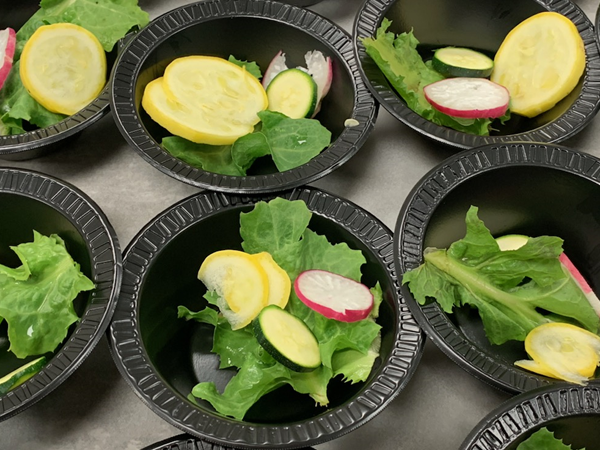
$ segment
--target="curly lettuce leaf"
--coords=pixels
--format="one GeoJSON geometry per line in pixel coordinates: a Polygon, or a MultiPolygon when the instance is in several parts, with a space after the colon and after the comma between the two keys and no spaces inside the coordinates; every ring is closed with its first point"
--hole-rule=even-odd
{"type": "Polygon", "coordinates": [[[367,53],[374,61],[393,87],[404,100],[409,108],[424,118],[436,124],[454,129],[461,132],[479,135],[488,135],[492,121],[488,119],[466,119],[453,117],[442,113],[432,107],[425,97],[423,90],[424,86],[445,78],[425,63],[417,50],[419,42],[411,32],[396,35],[392,32],[387,31],[392,22],[384,18],[374,37],[365,38],[362,41],[367,53]]]}
{"type": "MultiPolygon", "coordinates": [[[[566,445],[560,440],[554,437],[554,433],[550,431],[545,427],[544,427],[534,433],[526,440],[521,443],[516,450],[572,450],[571,445],[566,445]]],[[[579,450],[586,450],[584,448],[579,450]]]]}
{"type": "Polygon", "coordinates": [[[10,350],[19,358],[51,352],[65,339],[69,326],[79,319],[72,304],[79,292],[93,289],[95,284],[84,275],[68,253],[62,240],[58,235],[44,236],[34,230],[34,240],[11,248],[19,258],[22,265],[15,269],[0,265],[0,316],[8,322],[8,336],[10,343],[10,350]]]}
{"type": "Polygon", "coordinates": [[[424,251],[424,264],[404,274],[403,283],[407,283],[416,300],[424,305],[428,297],[435,298],[445,312],[451,313],[454,307],[470,305],[478,309],[487,336],[492,344],[501,344],[510,340],[522,341],[533,328],[552,321],[574,321],[580,326],[594,333],[598,332],[600,320],[579,287],[560,263],[558,257],[562,252],[562,238],[544,236],[529,239],[523,247],[512,251],[501,251],[489,231],[477,216],[478,208],[471,206],[466,216],[467,231],[464,238],[452,244],[448,250],[429,248],[424,251]],[[541,310],[552,314],[542,314],[541,310]]]}

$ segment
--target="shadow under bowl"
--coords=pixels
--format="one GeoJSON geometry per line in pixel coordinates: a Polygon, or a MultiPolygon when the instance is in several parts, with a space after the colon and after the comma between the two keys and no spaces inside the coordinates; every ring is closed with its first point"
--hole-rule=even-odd
{"type": "Polygon", "coordinates": [[[243,421],[228,418],[216,412],[208,402],[198,399],[196,405],[187,399],[193,387],[201,381],[214,381],[220,393],[236,371],[219,369],[219,357],[211,351],[213,343],[213,326],[177,319],[178,304],[196,310],[207,304],[202,295],[207,291],[197,277],[198,269],[206,257],[217,250],[242,248],[239,230],[240,212],[249,212],[257,201],[268,201],[275,197],[262,196],[247,198],[214,193],[202,193],[188,198],[170,208],[153,220],[135,237],[125,253],[123,289],[110,330],[111,351],[119,370],[141,399],[157,414],[171,424],[193,435],[221,445],[248,448],[300,448],[327,441],[347,433],[373,418],[402,390],[414,372],[422,354],[423,336],[399,294],[399,287],[393,268],[393,235],[381,222],[354,204],[314,188],[303,187],[284,193],[283,198],[304,201],[313,213],[309,228],[334,243],[346,242],[350,248],[361,250],[367,261],[362,267],[363,283],[371,287],[380,282],[384,297],[378,321],[382,328],[381,352],[367,381],[350,385],[335,377],[328,385],[329,407],[316,407],[310,396],[298,394],[286,385],[264,396],[249,409],[243,421]]]}
{"type": "Polygon", "coordinates": [[[539,142],[558,143],[572,137],[590,123],[600,107],[600,51],[593,25],[584,12],[573,1],[549,2],[538,0],[507,0],[500,2],[469,0],[367,0],[357,15],[354,26],[354,51],[366,84],[375,97],[390,114],[411,128],[432,139],[447,145],[463,149],[489,144],[497,144],[509,142],[539,142]],[[550,110],[533,118],[528,118],[514,114],[504,125],[497,120],[493,122],[490,136],[480,136],[461,132],[430,122],[411,110],[393,88],[376,64],[366,52],[361,39],[374,36],[383,19],[387,18],[393,21],[389,30],[397,34],[413,30],[415,36],[420,42],[418,49],[424,60],[430,59],[433,50],[447,46],[466,47],[481,51],[493,57],[507,34],[519,23],[531,16],[544,11],[553,11],[565,15],[576,25],[585,46],[586,64],[584,73],[574,90],[550,110]]]}
{"type": "MultiPolygon", "coordinates": [[[[69,253],[80,266],[81,271],[97,285],[92,291],[81,292],[74,301],[74,307],[81,320],[72,325],[65,340],[54,352],[46,355],[48,362],[41,372],[20,386],[0,397],[0,422],[22,411],[47,395],[67,378],[91,352],[108,327],[116,304],[122,276],[122,258],[116,235],[107,218],[95,203],[78,189],[57,179],[37,172],[4,168],[0,168],[0,264],[16,268],[22,264],[10,247],[33,241],[33,229],[46,236],[57,234],[64,240],[69,253]]],[[[38,356],[20,359],[8,351],[9,345],[6,320],[0,323],[0,376],[6,375],[38,356]]]]}
{"type": "MultiPolygon", "coordinates": [[[[600,193],[600,160],[590,155],[556,145],[523,143],[494,146],[490,145],[464,151],[445,160],[422,178],[407,197],[398,218],[395,231],[395,262],[399,275],[417,267],[423,262],[423,250],[429,247],[444,248],[465,236],[465,216],[471,204],[479,208],[478,216],[495,237],[510,234],[533,236],[550,235],[562,238],[564,251],[597,293],[600,288],[600,204],[597,200],[600,193]]],[[[494,386],[512,393],[527,391],[557,381],[520,369],[512,364],[517,360],[528,358],[522,342],[510,341],[501,345],[491,345],[487,338],[477,311],[466,306],[456,309],[448,316],[433,299],[422,306],[417,303],[406,284],[401,292],[417,321],[436,345],[455,362],[474,376],[494,386]]]]}
{"type": "Polygon", "coordinates": [[[545,427],[572,449],[596,449],[600,440],[600,385],[596,383],[585,387],[561,383],[554,386],[540,388],[514,397],[501,405],[484,418],[472,431],[458,450],[516,450],[520,444],[541,428],[545,427]]]}
{"type": "Polygon", "coordinates": [[[306,184],[328,174],[351,158],[365,141],[374,125],[378,109],[376,104],[358,73],[356,61],[353,56],[351,39],[346,32],[331,22],[313,12],[294,6],[266,0],[209,0],[175,9],[154,20],[132,40],[117,62],[114,72],[112,105],[117,126],[128,142],[144,159],[160,171],[188,184],[217,191],[235,193],[263,193],[280,191],[306,184]],[[230,176],[217,174],[193,167],[170,155],[160,144],[163,138],[172,135],[151,119],[141,106],[144,89],[149,82],[162,76],[167,65],[177,58],[192,55],[203,55],[227,58],[232,55],[238,59],[257,62],[264,72],[273,58],[281,49],[286,55],[288,67],[305,66],[304,55],[309,51],[318,50],[333,60],[333,78],[330,91],[323,101],[321,110],[316,117],[332,134],[332,144],[305,165],[280,173],[268,155],[255,161],[247,176],[230,176]],[[350,118],[357,120],[358,126],[346,127],[345,121],[350,118]]]}
{"type": "MultiPolygon", "coordinates": [[[[43,128],[35,128],[29,129],[23,134],[4,136],[0,135],[0,159],[7,160],[28,160],[46,155],[59,149],[78,136],[80,132],[100,119],[109,112],[110,90],[110,83],[107,79],[107,84],[98,97],[84,108],[75,114],[67,117],[59,123],[43,128]]],[[[39,8],[40,0],[19,0],[18,8],[12,2],[0,2],[0,30],[10,27],[17,31],[39,8]]],[[[107,54],[107,77],[110,73],[121,44],[117,44],[112,52],[107,54]]]]}

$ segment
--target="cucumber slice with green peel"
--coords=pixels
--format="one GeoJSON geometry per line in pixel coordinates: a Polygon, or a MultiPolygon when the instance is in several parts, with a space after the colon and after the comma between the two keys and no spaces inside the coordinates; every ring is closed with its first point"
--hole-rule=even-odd
{"type": "Polygon", "coordinates": [[[295,316],[275,305],[269,305],[263,309],[253,323],[254,333],[260,345],[277,361],[291,370],[298,372],[308,372],[318,368],[321,364],[320,350],[318,342],[313,333],[303,321],[295,316]]]}
{"type": "Polygon", "coordinates": [[[311,75],[299,69],[289,69],[281,72],[271,81],[267,88],[268,110],[279,112],[291,118],[295,119],[311,117],[317,105],[318,99],[318,90],[317,85],[311,75]]]}
{"type": "Polygon", "coordinates": [[[511,235],[506,235],[496,238],[496,241],[501,251],[517,250],[521,247],[526,244],[529,239],[528,236],[513,234],[509,234],[511,235]]]}
{"type": "Polygon", "coordinates": [[[493,60],[484,54],[474,50],[466,48],[454,47],[447,47],[436,50],[433,57],[432,64],[433,69],[446,77],[460,77],[483,78],[490,76],[492,72],[494,64],[493,60]]]}
{"type": "Polygon", "coordinates": [[[38,373],[46,364],[46,357],[42,356],[20,367],[14,371],[0,378],[0,395],[4,395],[11,390],[17,387],[38,373]]]}

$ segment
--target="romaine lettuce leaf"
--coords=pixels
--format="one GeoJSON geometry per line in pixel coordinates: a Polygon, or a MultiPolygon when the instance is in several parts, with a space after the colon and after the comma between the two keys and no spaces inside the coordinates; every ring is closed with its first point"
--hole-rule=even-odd
{"type": "Polygon", "coordinates": [[[558,259],[562,251],[562,238],[544,236],[529,239],[526,245],[514,251],[501,251],[489,231],[477,216],[478,209],[472,206],[467,213],[465,238],[452,244],[448,250],[429,248],[424,251],[424,264],[404,274],[403,283],[407,283],[416,300],[423,305],[429,297],[435,298],[445,312],[451,313],[453,309],[467,304],[478,308],[488,339],[494,344],[501,344],[510,340],[523,340],[532,329],[544,323],[555,321],[572,321],[596,334],[600,325],[600,320],[579,287],[562,267],[558,259]],[[541,310],[552,314],[542,314],[541,310]]]}
{"type": "Polygon", "coordinates": [[[44,236],[34,230],[34,241],[11,247],[23,264],[15,269],[0,265],[0,317],[4,317],[8,324],[8,336],[10,343],[10,350],[21,359],[31,355],[39,355],[53,351],[66,337],[69,326],[79,319],[72,304],[79,292],[93,289],[95,284],[84,275],[68,253],[62,240],[58,235],[44,236]]]}
{"type": "MultiPolygon", "coordinates": [[[[544,427],[534,433],[526,440],[521,443],[517,448],[517,450],[571,450],[572,446],[564,444],[561,440],[554,437],[554,434],[545,427],[544,427]]],[[[584,448],[579,450],[586,450],[584,448]]]]}
{"type": "MultiPolygon", "coordinates": [[[[260,397],[282,385],[289,384],[298,392],[308,394],[320,405],[328,405],[327,386],[332,376],[341,375],[350,383],[366,380],[379,353],[381,327],[375,323],[382,297],[381,288],[379,284],[370,290],[374,293],[375,305],[370,317],[362,322],[346,323],[328,319],[304,305],[293,292],[286,308],[290,312],[303,320],[318,338],[323,365],[310,373],[299,373],[291,371],[276,361],[264,351],[254,336],[251,326],[233,332],[227,321],[220,316],[215,328],[213,351],[221,357],[221,368],[236,367],[240,369],[221,394],[217,391],[214,383],[206,382],[198,384],[193,390],[193,396],[209,401],[220,413],[242,419],[246,412],[260,397]]],[[[276,198],[269,203],[258,202],[252,212],[240,214],[240,233],[243,239],[242,246],[247,253],[269,252],[277,263],[286,271],[293,281],[302,270],[317,268],[331,271],[357,280],[361,278],[360,268],[366,260],[360,251],[351,249],[344,243],[332,245],[324,236],[318,235],[307,228],[312,214],[302,200],[292,201],[276,198]]],[[[186,317],[193,318],[193,314],[185,308],[179,307],[186,317]]],[[[202,312],[199,321],[208,322],[202,312]]]]}
{"type": "Polygon", "coordinates": [[[422,87],[445,78],[424,62],[417,50],[419,42],[411,32],[397,35],[387,31],[392,22],[384,18],[374,37],[366,38],[362,40],[364,46],[367,53],[374,61],[400,96],[404,99],[408,107],[421,116],[434,123],[467,133],[479,135],[488,135],[492,121],[488,119],[466,119],[449,116],[438,111],[427,101],[422,87]]]}

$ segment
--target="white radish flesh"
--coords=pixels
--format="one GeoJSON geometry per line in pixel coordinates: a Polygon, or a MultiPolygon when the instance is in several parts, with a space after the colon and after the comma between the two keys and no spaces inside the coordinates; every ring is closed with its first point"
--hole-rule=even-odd
{"type": "Polygon", "coordinates": [[[586,297],[588,301],[599,317],[600,315],[600,301],[591,288],[585,279],[564,252],[559,257],[560,262],[567,270],[573,279],[580,287],[582,291],[586,297]]]}
{"type": "Polygon", "coordinates": [[[305,58],[308,72],[313,78],[317,86],[318,91],[317,100],[317,106],[312,117],[316,115],[320,109],[322,99],[326,96],[330,89],[333,76],[333,69],[332,62],[330,57],[325,57],[320,51],[317,50],[306,53],[305,58]]]}
{"type": "Polygon", "coordinates": [[[323,270],[308,270],[301,273],[294,282],[294,289],[300,300],[310,308],[328,318],[346,322],[353,322],[367,318],[373,307],[373,296],[368,287],[351,279],[323,270]]]}
{"type": "Polygon", "coordinates": [[[424,93],[427,100],[433,107],[443,113],[454,117],[474,119],[481,118],[497,118],[503,116],[508,108],[510,96],[508,91],[505,87],[482,78],[470,78],[461,77],[446,79],[424,86],[424,93]]]}
{"type": "Polygon", "coordinates": [[[0,31],[0,89],[2,88],[12,68],[16,44],[16,34],[14,29],[9,28],[0,31]]]}
{"type": "Polygon", "coordinates": [[[263,88],[267,88],[270,83],[277,75],[283,71],[288,69],[286,62],[286,57],[284,52],[279,51],[270,63],[266,71],[263,76],[262,81],[263,88]]]}

